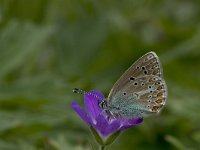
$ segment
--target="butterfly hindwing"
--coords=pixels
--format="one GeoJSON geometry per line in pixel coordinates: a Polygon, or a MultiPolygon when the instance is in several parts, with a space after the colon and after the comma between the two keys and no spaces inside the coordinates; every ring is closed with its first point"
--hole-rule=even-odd
{"type": "Polygon", "coordinates": [[[113,98],[113,100],[109,102],[111,109],[113,108],[117,108],[117,110],[114,109],[110,111],[113,111],[119,115],[127,117],[142,115],[146,115],[154,113],[158,113],[164,105],[165,105],[166,101],[167,94],[165,81],[161,78],[157,76],[150,75],[150,76],[141,77],[132,82],[131,80],[129,84],[129,85],[125,87],[116,93],[116,94],[113,98]]]}

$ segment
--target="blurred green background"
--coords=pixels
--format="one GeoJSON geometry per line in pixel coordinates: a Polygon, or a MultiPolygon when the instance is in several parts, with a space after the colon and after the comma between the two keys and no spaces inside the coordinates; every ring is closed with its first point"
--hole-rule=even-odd
{"type": "Polygon", "coordinates": [[[69,105],[74,100],[83,105],[83,96],[72,94],[72,88],[77,87],[86,90],[97,89],[108,95],[109,91],[114,83],[131,64],[141,56],[149,51],[155,51],[159,56],[163,66],[164,76],[168,86],[168,98],[167,105],[159,115],[146,118],[143,124],[130,129],[122,134],[110,148],[116,150],[125,149],[146,150],[165,149],[196,150],[200,149],[200,16],[200,0],[194,0],[125,0],[121,1],[113,0],[39,0],[0,0],[0,150],[76,150],[91,149],[90,143],[95,143],[87,126],[72,110],[69,105]]]}

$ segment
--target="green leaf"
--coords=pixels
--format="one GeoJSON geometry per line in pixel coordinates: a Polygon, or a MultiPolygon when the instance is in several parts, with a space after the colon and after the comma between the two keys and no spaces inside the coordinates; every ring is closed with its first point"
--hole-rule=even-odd
{"type": "Polygon", "coordinates": [[[30,61],[33,55],[34,56],[40,50],[42,50],[42,44],[48,40],[51,33],[52,33],[52,29],[51,28],[43,27],[38,26],[27,22],[28,23],[21,23],[16,21],[12,21],[8,23],[8,25],[0,33],[0,53],[1,51],[0,60],[1,58],[0,65],[0,77],[2,77],[8,73],[19,67],[28,61],[30,61]],[[10,60],[12,61],[7,61],[10,60]]]}
{"type": "Polygon", "coordinates": [[[184,145],[184,144],[180,142],[182,141],[180,141],[176,138],[174,136],[168,135],[166,136],[166,140],[177,148],[181,150],[187,150],[187,149],[184,145]]]}

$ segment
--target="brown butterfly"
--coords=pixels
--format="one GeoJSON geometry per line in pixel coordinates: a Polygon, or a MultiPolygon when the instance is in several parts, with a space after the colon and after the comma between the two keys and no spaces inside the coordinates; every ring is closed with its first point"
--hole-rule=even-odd
{"type": "MultiPolygon", "coordinates": [[[[100,105],[103,110],[112,116],[117,118],[120,117],[125,118],[142,117],[150,114],[154,114],[158,113],[162,109],[166,102],[167,93],[167,89],[166,84],[163,78],[162,68],[158,57],[155,52],[149,52],[140,58],[134,63],[132,65],[118,80],[114,85],[111,90],[107,99],[101,101],[100,105]]],[[[80,92],[89,94],[90,93],[82,91],[80,92]]],[[[78,93],[78,88],[77,91],[78,93]]]]}

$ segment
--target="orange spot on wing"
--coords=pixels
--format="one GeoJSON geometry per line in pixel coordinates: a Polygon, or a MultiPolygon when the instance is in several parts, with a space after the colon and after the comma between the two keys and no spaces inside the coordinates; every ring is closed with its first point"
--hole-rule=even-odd
{"type": "Polygon", "coordinates": [[[159,97],[163,95],[163,92],[161,92],[156,95],[159,97]]]}
{"type": "Polygon", "coordinates": [[[152,107],[152,112],[155,113],[157,112],[157,109],[153,108],[152,107]]]}
{"type": "Polygon", "coordinates": [[[156,113],[159,107],[157,106],[153,106],[152,111],[154,113],[156,113]]]}
{"type": "Polygon", "coordinates": [[[156,100],[155,102],[159,105],[161,105],[162,101],[161,97],[160,99],[156,100]]]}

